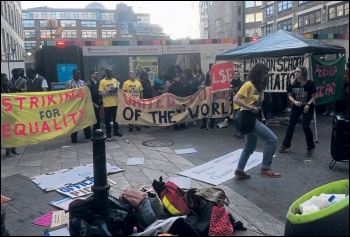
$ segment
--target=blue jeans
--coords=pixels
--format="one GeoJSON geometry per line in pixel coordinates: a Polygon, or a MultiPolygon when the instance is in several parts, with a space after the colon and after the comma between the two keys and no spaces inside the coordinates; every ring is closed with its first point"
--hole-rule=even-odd
{"type": "Polygon", "coordinates": [[[237,170],[243,171],[248,161],[250,156],[255,150],[257,143],[257,137],[261,138],[265,143],[265,147],[264,147],[262,164],[261,169],[270,169],[274,154],[277,146],[278,140],[275,134],[265,125],[256,118],[255,124],[255,128],[253,132],[245,135],[246,142],[242,152],[238,163],[237,170]]]}

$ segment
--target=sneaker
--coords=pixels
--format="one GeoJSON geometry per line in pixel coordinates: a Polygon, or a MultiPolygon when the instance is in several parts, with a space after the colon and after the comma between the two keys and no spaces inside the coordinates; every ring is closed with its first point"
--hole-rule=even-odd
{"type": "Polygon", "coordinates": [[[314,147],[311,149],[307,148],[306,154],[307,156],[311,156],[312,155],[314,150],[315,150],[315,147],[314,147]]]}
{"type": "Polygon", "coordinates": [[[334,111],[333,111],[329,113],[329,116],[333,116],[331,117],[335,116],[335,115],[334,111]]]}
{"type": "Polygon", "coordinates": [[[137,132],[138,131],[141,131],[141,128],[140,127],[136,127],[137,132]]]}
{"type": "Polygon", "coordinates": [[[107,138],[112,138],[112,137],[111,133],[107,133],[107,138]]]}
{"type": "Polygon", "coordinates": [[[249,179],[251,176],[243,171],[236,170],[234,174],[237,178],[244,179],[249,179]]]}
{"type": "Polygon", "coordinates": [[[322,115],[327,116],[330,114],[330,111],[325,111],[327,112],[322,113],[322,115]]]}
{"type": "Polygon", "coordinates": [[[16,151],[16,150],[12,149],[11,151],[13,155],[19,155],[22,154],[16,151]]]}
{"type": "Polygon", "coordinates": [[[282,176],[278,173],[273,171],[274,170],[268,169],[261,169],[260,174],[263,177],[274,178],[278,178],[282,176]]]}
{"type": "Polygon", "coordinates": [[[237,138],[239,138],[240,139],[244,137],[240,132],[237,132],[236,134],[237,138]]]}
{"type": "Polygon", "coordinates": [[[114,136],[122,137],[124,135],[118,131],[115,131],[114,134],[114,136]]]}
{"type": "Polygon", "coordinates": [[[290,148],[282,145],[279,149],[280,154],[281,153],[284,153],[286,149],[290,148]]]}

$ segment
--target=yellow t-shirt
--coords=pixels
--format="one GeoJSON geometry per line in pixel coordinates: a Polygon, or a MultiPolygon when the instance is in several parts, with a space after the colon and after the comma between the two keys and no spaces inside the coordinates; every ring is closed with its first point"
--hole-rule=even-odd
{"type": "MultiPolygon", "coordinates": [[[[104,91],[108,91],[112,89],[113,89],[113,87],[119,88],[120,84],[115,78],[109,79],[108,79],[105,78],[100,81],[99,91],[103,92],[104,91]]],[[[102,96],[103,104],[104,107],[108,107],[117,106],[117,92],[112,92],[108,95],[104,95],[102,96]]]]}
{"type": "MultiPolygon", "coordinates": [[[[257,91],[255,87],[251,82],[252,81],[249,81],[245,82],[237,93],[245,97],[245,103],[249,105],[250,106],[261,107],[262,105],[262,101],[263,99],[261,94],[257,91]]],[[[241,110],[246,110],[243,108],[241,108],[241,110]]]]}
{"type": "Polygon", "coordinates": [[[122,89],[124,91],[130,95],[136,98],[141,98],[141,93],[143,90],[143,89],[142,85],[140,81],[136,80],[134,82],[130,80],[128,80],[124,82],[122,89]]]}

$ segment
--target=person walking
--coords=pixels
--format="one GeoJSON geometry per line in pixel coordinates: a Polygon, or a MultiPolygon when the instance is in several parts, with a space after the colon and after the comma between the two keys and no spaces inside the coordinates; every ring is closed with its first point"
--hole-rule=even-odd
{"type": "Polygon", "coordinates": [[[100,81],[99,90],[98,88],[99,93],[102,97],[102,99],[104,110],[104,119],[107,137],[107,138],[111,138],[112,137],[111,130],[111,122],[113,122],[113,135],[119,137],[123,136],[123,134],[119,132],[119,125],[117,121],[116,122],[117,116],[117,92],[120,85],[119,81],[113,77],[113,70],[110,68],[106,68],[105,71],[105,77],[100,81]]]}
{"type": "Polygon", "coordinates": [[[86,84],[90,90],[92,101],[93,103],[96,120],[96,122],[93,126],[92,132],[93,132],[97,129],[100,129],[100,121],[101,123],[100,114],[100,107],[102,103],[102,98],[98,91],[99,89],[100,82],[98,78],[98,72],[96,69],[92,69],[90,72],[90,77],[86,82],[86,84]]]}
{"type": "Polygon", "coordinates": [[[229,95],[230,104],[232,104],[233,108],[233,118],[236,131],[234,132],[233,136],[239,138],[243,138],[243,136],[240,132],[240,108],[237,104],[233,103],[233,99],[237,93],[240,89],[243,84],[243,81],[241,81],[239,71],[235,70],[233,72],[233,80],[231,81],[230,90],[230,97],[229,95]]]}
{"type": "MultiPolygon", "coordinates": [[[[77,68],[73,70],[73,76],[66,84],[66,89],[71,89],[84,87],[85,86],[85,82],[79,78],[81,78],[81,71],[77,68]]],[[[85,137],[85,139],[90,139],[92,135],[92,132],[90,126],[87,127],[83,129],[83,130],[85,137]]],[[[73,143],[77,143],[77,139],[78,131],[77,132],[73,132],[71,135],[71,142],[73,143]]]]}
{"type": "MultiPolygon", "coordinates": [[[[249,179],[251,176],[244,171],[246,165],[251,155],[254,151],[257,145],[257,138],[261,138],[265,143],[263,154],[263,158],[260,173],[261,177],[276,178],[281,177],[281,174],[276,172],[271,169],[271,166],[276,149],[278,140],[275,134],[263,123],[258,118],[258,114],[260,114],[263,97],[263,93],[268,81],[268,74],[269,68],[264,64],[258,63],[253,66],[248,75],[247,80],[242,86],[234,98],[233,103],[235,103],[241,107],[241,117],[243,121],[243,113],[250,116],[252,124],[250,124],[252,131],[245,134],[246,143],[240,156],[238,164],[234,174],[238,178],[245,179],[249,179]]],[[[240,126],[242,131],[243,122],[240,126]]]]}
{"type": "Polygon", "coordinates": [[[32,68],[29,68],[27,69],[26,70],[27,79],[26,84],[26,91],[29,92],[38,92],[47,91],[48,87],[48,83],[47,83],[46,79],[38,74],[37,73],[36,69],[32,68]]]}
{"type": "MultiPolygon", "coordinates": [[[[139,99],[143,99],[143,88],[141,82],[135,79],[135,73],[132,71],[130,71],[128,76],[129,78],[128,80],[123,83],[123,85],[122,90],[134,97],[139,99]]],[[[132,132],[134,127],[134,124],[129,124],[129,132],[132,132]]],[[[137,131],[141,131],[141,129],[139,125],[135,125],[137,131]]]]}
{"type": "MultiPolygon", "coordinates": [[[[9,81],[7,75],[5,73],[1,73],[1,94],[6,93],[12,93],[16,92],[9,86],[9,81]]],[[[20,153],[16,151],[16,148],[14,147],[10,147],[12,148],[6,148],[6,156],[9,157],[13,157],[13,155],[20,155],[20,153]]]]}
{"type": "Polygon", "coordinates": [[[288,128],[281,147],[279,148],[279,152],[282,153],[291,146],[291,142],[293,135],[295,127],[302,113],[303,115],[302,126],[306,139],[307,146],[306,153],[307,156],[311,156],[315,148],[315,144],[313,140],[313,134],[310,128],[310,124],[313,116],[315,107],[313,102],[317,97],[317,93],[315,85],[313,81],[307,79],[308,71],[307,73],[307,68],[303,66],[298,66],[295,71],[295,75],[296,79],[291,82],[287,88],[288,98],[293,103],[288,128]]]}

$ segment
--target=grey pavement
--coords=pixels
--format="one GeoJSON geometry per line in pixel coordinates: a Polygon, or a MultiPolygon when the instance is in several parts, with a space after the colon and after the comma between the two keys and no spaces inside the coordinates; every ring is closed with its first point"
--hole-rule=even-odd
{"type": "MultiPolygon", "coordinates": [[[[56,191],[44,192],[32,182],[28,178],[47,173],[86,164],[91,164],[93,159],[92,142],[83,138],[82,130],[78,135],[78,144],[71,144],[69,135],[39,144],[17,148],[21,155],[10,157],[5,157],[5,149],[1,149],[1,194],[14,199],[1,205],[1,208],[6,210],[7,214],[5,225],[11,235],[22,236],[38,236],[43,235],[46,228],[31,224],[33,220],[52,210],[59,210],[49,204],[50,201],[64,196],[56,191]]],[[[123,137],[115,137],[106,140],[106,158],[108,163],[115,165],[126,171],[108,175],[108,179],[115,181],[116,185],[111,186],[110,195],[118,197],[126,187],[136,188],[143,184],[151,184],[153,180],[163,176],[164,179],[175,176],[180,172],[196,166],[183,157],[175,153],[170,146],[158,143],[152,135],[143,133],[125,133],[123,137]],[[132,157],[145,157],[144,165],[126,166],[127,160],[132,157]],[[148,146],[142,145],[148,140],[148,146]]],[[[241,221],[249,229],[246,231],[235,231],[233,236],[280,236],[284,234],[284,224],[225,185],[217,185],[225,191],[230,201],[230,205],[226,209],[231,212],[236,220],[241,221]]],[[[214,186],[203,182],[192,179],[192,186],[197,188],[214,186]]],[[[127,127],[122,130],[127,131],[127,127]]]]}

